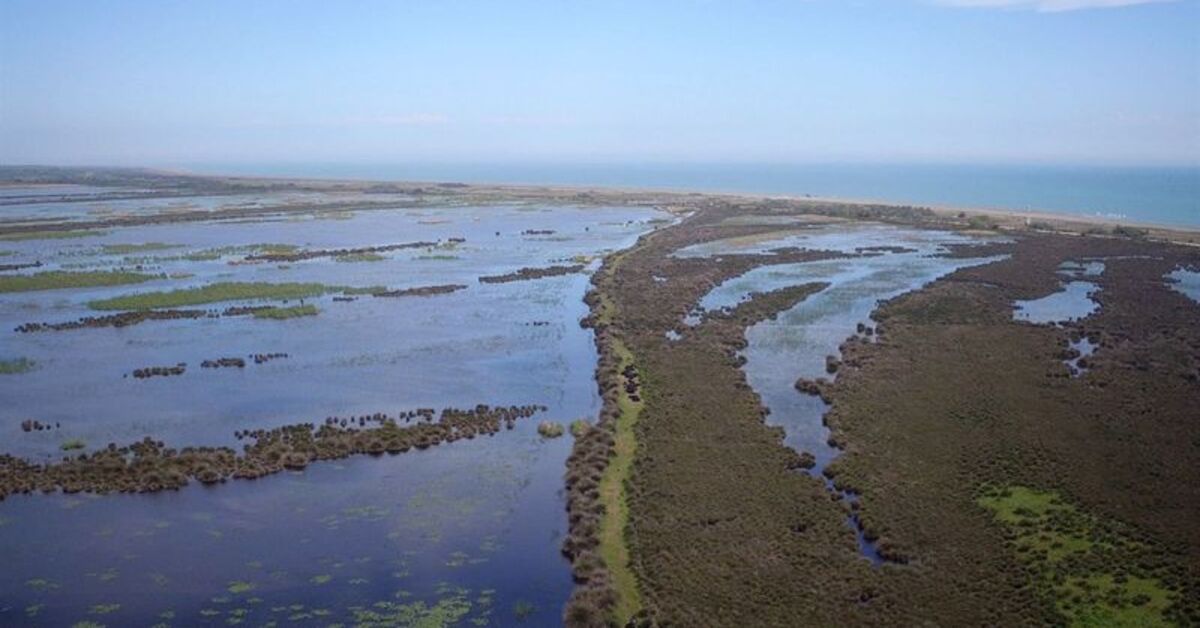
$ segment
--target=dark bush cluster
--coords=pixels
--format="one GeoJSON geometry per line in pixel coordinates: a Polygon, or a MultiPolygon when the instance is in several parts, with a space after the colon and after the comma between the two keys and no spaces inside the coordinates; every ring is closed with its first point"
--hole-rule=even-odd
{"type": "Polygon", "coordinates": [[[579,273],[586,267],[582,264],[574,264],[572,265],[560,265],[541,268],[525,267],[511,273],[479,277],[479,282],[492,284],[531,280],[547,277],[579,273]]]}
{"type": "MultiPolygon", "coordinates": [[[[438,242],[417,241],[406,243],[355,248],[337,249],[305,250],[288,252],[269,252],[245,256],[245,261],[256,262],[294,262],[319,258],[334,257],[342,257],[375,254],[407,249],[428,248],[438,246],[438,242]]],[[[465,240],[461,238],[453,238],[460,242],[465,240]]]]}
{"type": "Polygon", "coordinates": [[[162,376],[163,377],[183,375],[186,370],[186,363],[179,363],[173,366],[154,366],[135,369],[132,373],[133,377],[139,379],[143,379],[162,376]]]}
{"type": "Polygon", "coordinates": [[[482,404],[470,409],[444,408],[435,422],[428,419],[431,414],[421,409],[392,417],[382,414],[366,415],[348,420],[329,417],[321,426],[305,423],[275,428],[237,431],[238,439],[251,439],[240,454],[227,447],[187,447],[176,450],[150,438],[122,448],[112,444],[98,452],[65,458],[57,463],[37,464],[9,455],[0,455],[0,498],[13,493],[46,492],[148,492],[180,488],[193,479],[207,485],[233,479],[252,479],[286,470],[299,470],[316,461],[337,459],[359,454],[397,454],[484,435],[492,435],[546,409],[538,405],[492,407],[482,404]],[[418,423],[402,427],[398,421],[409,423],[420,416],[418,423]],[[368,428],[367,423],[379,425],[368,428]]]}

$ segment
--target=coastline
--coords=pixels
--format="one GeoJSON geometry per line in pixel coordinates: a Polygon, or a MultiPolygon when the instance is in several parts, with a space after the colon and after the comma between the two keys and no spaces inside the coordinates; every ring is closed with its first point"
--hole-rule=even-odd
{"type": "MultiPolygon", "coordinates": [[[[103,171],[140,177],[160,177],[172,187],[159,190],[145,197],[177,195],[179,186],[191,183],[204,188],[207,194],[308,190],[345,193],[368,192],[381,188],[397,191],[410,191],[420,195],[458,197],[479,202],[509,200],[636,204],[658,204],[688,211],[689,207],[708,199],[739,204],[777,202],[800,206],[807,204],[927,209],[940,219],[949,223],[984,216],[997,231],[1046,231],[1100,235],[1118,228],[1138,230],[1151,239],[1200,246],[1200,224],[1194,226],[1123,219],[1100,215],[1092,216],[1051,209],[1024,210],[970,205],[914,203],[875,198],[738,192],[703,191],[682,188],[627,186],[518,183],[471,183],[440,181],[361,178],[287,177],[209,174],[198,174],[183,170],[144,168],[113,168],[103,171]]],[[[82,184],[104,187],[115,185],[110,181],[102,182],[86,179],[87,174],[102,169],[42,167],[36,170],[60,173],[61,177],[50,180],[0,180],[0,187],[82,184]]],[[[38,229],[80,228],[68,221],[36,221],[38,229]]],[[[0,233],[21,229],[21,223],[0,224],[0,233]]],[[[319,208],[282,206],[278,211],[311,210],[319,208]]],[[[8,176],[4,169],[19,169],[23,166],[0,166],[0,178],[8,176]]],[[[212,218],[219,218],[220,210],[209,213],[212,218]]]]}
{"type": "Polygon", "coordinates": [[[303,185],[394,185],[426,187],[448,185],[460,186],[460,190],[527,192],[555,192],[566,193],[662,195],[732,199],[744,201],[781,200],[796,202],[816,202],[849,205],[872,205],[892,207],[923,207],[940,214],[952,214],[964,212],[970,215],[1002,215],[1034,220],[1051,220],[1087,226],[1122,226],[1182,233],[1200,233],[1200,225],[1186,225],[1120,218],[1104,215],[1088,215],[1055,208],[1034,208],[1023,210],[994,206],[947,203],[920,203],[884,198],[826,195],[777,194],[761,192],[725,191],[705,190],[668,186],[656,187],[610,185],[588,185],[488,182],[463,182],[445,181],[361,178],[289,177],[253,176],[230,174],[198,174],[183,170],[153,170],[173,176],[219,179],[229,181],[241,181],[255,184],[285,182],[303,185]]]}

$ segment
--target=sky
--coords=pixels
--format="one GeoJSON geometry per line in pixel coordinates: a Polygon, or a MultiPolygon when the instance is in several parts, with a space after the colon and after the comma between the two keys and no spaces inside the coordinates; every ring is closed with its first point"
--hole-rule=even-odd
{"type": "Polygon", "coordinates": [[[0,163],[164,166],[190,163],[319,162],[372,163],[430,162],[979,163],[1147,165],[1200,165],[1200,0],[591,0],[542,2],[475,0],[312,2],[304,0],[120,1],[1,0],[0,5],[0,163]]]}

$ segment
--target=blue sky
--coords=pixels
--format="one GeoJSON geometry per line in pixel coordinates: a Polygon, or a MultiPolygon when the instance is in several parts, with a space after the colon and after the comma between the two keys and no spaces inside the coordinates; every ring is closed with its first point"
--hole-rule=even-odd
{"type": "Polygon", "coordinates": [[[0,163],[169,165],[199,162],[310,161],[335,162],[575,161],[752,162],[934,162],[1200,165],[1200,0],[795,0],[761,1],[703,0],[524,2],[519,0],[358,2],[254,1],[177,2],[4,0],[0,4],[0,163]]]}

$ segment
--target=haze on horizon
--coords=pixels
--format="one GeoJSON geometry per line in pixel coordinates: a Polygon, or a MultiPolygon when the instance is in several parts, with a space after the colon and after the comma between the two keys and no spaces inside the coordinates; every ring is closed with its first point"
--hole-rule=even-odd
{"type": "Polygon", "coordinates": [[[590,2],[236,2],[108,2],[8,0],[0,4],[0,163],[170,166],[206,162],[473,162],[490,161],[921,162],[1200,165],[1200,0],[885,0],[590,2]]]}

